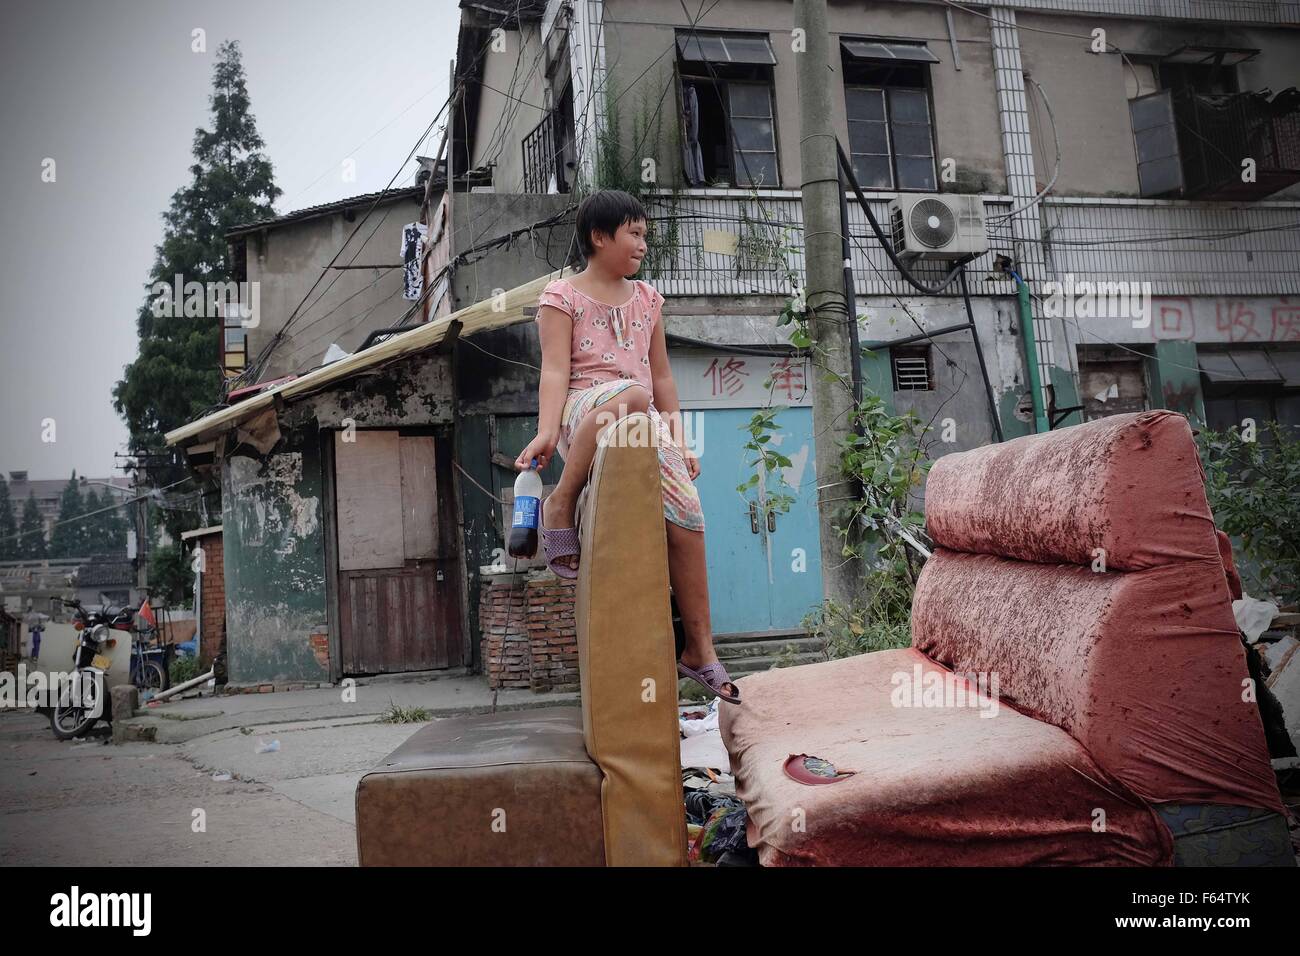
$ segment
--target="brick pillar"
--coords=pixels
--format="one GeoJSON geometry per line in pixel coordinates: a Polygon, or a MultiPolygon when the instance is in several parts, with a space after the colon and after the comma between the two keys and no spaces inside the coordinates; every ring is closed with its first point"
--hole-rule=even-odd
{"type": "Polygon", "coordinates": [[[201,666],[210,666],[220,650],[225,625],[225,598],[223,564],[223,541],[221,531],[199,537],[196,543],[204,550],[204,568],[200,582],[200,658],[201,666]]]}
{"type": "Polygon", "coordinates": [[[560,579],[547,569],[524,572],[498,571],[482,568],[479,617],[483,641],[481,648],[484,672],[491,688],[529,688],[536,692],[576,689],[579,685],[577,644],[574,617],[575,582],[560,579]]]}

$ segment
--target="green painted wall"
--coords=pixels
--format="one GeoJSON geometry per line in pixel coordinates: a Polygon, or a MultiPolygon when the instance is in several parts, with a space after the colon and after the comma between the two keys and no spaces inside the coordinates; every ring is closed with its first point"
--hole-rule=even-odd
{"type": "Polygon", "coordinates": [[[328,666],[312,652],[310,634],[327,630],[321,455],[318,436],[314,428],[283,431],[281,441],[264,457],[248,446],[234,448],[223,469],[223,548],[227,619],[226,624],[229,679],[232,684],[295,681],[329,681],[328,666]]]}
{"type": "Polygon", "coordinates": [[[896,414],[894,400],[892,373],[889,349],[887,347],[863,353],[861,365],[864,388],[867,393],[873,392],[881,397],[889,414],[896,414]]]}
{"type": "MultiPolygon", "coordinates": [[[[1055,403],[1058,408],[1067,408],[1080,404],[1077,388],[1068,369],[1053,365],[1051,369],[1051,383],[1054,387],[1055,403]]],[[[1083,423],[1082,413],[1075,411],[1064,417],[1054,428],[1062,428],[1083,423]]]]}
{"type": "Polygon", "coordinates": [[[1153,408],[1164,408],[1185,414],[1199,425],[1204,425],[1205,413],[1195,343],[1185,341],[1159,341],[1155,347],[1155,356],[1149,367],[1152,392],[1150,401],[1153,408]]]}

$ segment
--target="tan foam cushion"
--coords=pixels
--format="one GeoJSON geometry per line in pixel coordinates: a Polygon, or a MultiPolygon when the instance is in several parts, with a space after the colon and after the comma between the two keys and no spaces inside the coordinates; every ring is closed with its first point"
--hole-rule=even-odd
{"type": "Polygon", "coordinates": [[[606,861],[611,866],[686,866],[686,825],[681,779],[675,650],[670,607],[666,533],[657,449],[648,443],[650,420],[643,412],[618,420],[601,432],[580,520],[581,556],[575,608],[586,748],[605,776],[601,793],[606,861]]]}

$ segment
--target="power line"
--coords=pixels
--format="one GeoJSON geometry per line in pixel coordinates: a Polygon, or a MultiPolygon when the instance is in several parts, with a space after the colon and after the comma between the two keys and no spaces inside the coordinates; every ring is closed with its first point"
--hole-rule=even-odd
{"type": "MultiPolygon", "coordinates": [[[[160,493],[187,481],[193,480],[189,475],[177,481],[130,499],[125,499],[113,505],[70,518],[58,520],[50,524],[49,528],[57,527],[82,521],[97,515],[117,510],[129,504],[151,498],[156,493],[160,493]]],[[[0,538],[0,541],[9,541],[16,540],[25,536],[20,530],[18,533],[0,538]]]]}
{"type": "MultiPolygon", "coordinates": [[[[449,91],[449,95],[408,155],[388,183],[375,199],[331,260],[325,267],[286,321],[245,371],[233,379],[231,383],[244,382],[260,374],[271,354],[300,315],[303,305],[333,266],[380,203],[388,193],[406,165],[427,138],[445,110],[449,108],[455,98],[463,92],[463,81],[449,91]]],[[[489,38],[478,52],[469,69],[474,68],[491,47],[493,39],[489,38]]],[[[336,274],[317,301],[324,297],[342,272],[336,274]]],[[[353,255],[352,262],[360,254],[361,248],[353,255]]],[[[449,161],[449,175],[452,166],[449,161]]]]}

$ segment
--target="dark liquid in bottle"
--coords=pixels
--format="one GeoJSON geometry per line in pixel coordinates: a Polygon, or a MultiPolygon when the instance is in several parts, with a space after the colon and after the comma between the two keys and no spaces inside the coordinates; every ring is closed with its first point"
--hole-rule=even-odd
{"type": "Polygon", "coordinates": [[[538,548],[538,532],[536,528],[528,527],[512,527],[509,532],[507,543],[507,552],[511,557],[530,559],[536,555],[538,548]]]}

